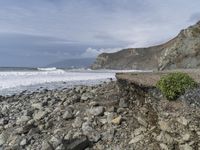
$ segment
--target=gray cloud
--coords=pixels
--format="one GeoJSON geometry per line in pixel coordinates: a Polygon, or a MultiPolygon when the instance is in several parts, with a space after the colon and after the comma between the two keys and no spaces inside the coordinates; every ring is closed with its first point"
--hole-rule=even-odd
{"type": "Polygon", "coordinates": [[[147,0],[143,1],[139,0],[7,0],[5,1],[1,0],[0,5],[0,65],[8,64],[5,58],[16,62],[23,57],[32,57],[32,59],[26,59],[31,61],[30,65],[36,63],[32,60],[41,58],[40,63],[47,63],[51,61],[56,61],[60,59],[87,56],[95,57],[95,55],[102,51],[110,51],[125,47],[139,47],[148,46],[166,41],[178,34],[180,30],[196,22],[199,18],[200,1],[198,0],[187,1],[179,0],[170,0],[166,1],[158,0],[147,0]],[[88,51],[88,48],[92,48],[93,50],[88,51]]]}

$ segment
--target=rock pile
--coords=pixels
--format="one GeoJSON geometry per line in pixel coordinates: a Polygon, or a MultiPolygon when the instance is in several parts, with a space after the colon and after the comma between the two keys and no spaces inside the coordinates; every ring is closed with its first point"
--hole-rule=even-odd
{"type": "Polygon", "coordinates": [[[1,97],[0,104],[0,149],[11,150],[25,149],[28,150],[38,149],[45,150],[80,150],[85,149],[90,150],[95,149],[104,150],[102,149],[119,150],[123,149],[152,150],[166,150],[170,149],[185,150],[199,150],[200,144],[200,113],[199,109],[186,105],[182,101],[172,102],[167,101],[162,98],[158,99],[148,93],[141,92],[140,94],[127,89],[132,88],[127,85],[125,90],[120,89],[115,82],[111,82],[100,85],[92,86],[79,86],[72,89],[54,90],[46,90],[39,92],[34,92],[30,94],[24,93],[17,95],[1,97]]]}

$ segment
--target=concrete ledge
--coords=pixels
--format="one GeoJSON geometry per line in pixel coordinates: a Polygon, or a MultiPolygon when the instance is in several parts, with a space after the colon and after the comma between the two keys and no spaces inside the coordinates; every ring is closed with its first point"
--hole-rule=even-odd
{"type": "Polygon", "coordinates": [[[175,70],[163,71],[145,72],[136,72],[120,73],[116,73],[116,76],[117,80],[125,80],[131,83],[138,84],[136,85],[147,87],[151,87],[155,86],[157,82],[161,77],[161,76],[166,75],[169,73],[176,72],[184,72],[189,74],[196,82],[200,83],[200,70],[198,69],[190,69],[186,70],[175,70]]]}

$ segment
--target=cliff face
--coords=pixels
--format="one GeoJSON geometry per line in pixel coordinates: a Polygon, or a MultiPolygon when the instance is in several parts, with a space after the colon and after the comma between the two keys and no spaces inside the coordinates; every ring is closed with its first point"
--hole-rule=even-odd
{"type": "Polygon", "coordinates": [[[166,69],[185,68],[196,68],[200,66],[200,21],[198,23],[188,28],[181,31],[178,36],[171,40],[166,43],[156,46],[145,48],[131,48],[122,50],[118,52],[112,53],[104,53],[99,55],[94,63],[91,68],[94,69],[155,69],[162,70],[166,69]]]}

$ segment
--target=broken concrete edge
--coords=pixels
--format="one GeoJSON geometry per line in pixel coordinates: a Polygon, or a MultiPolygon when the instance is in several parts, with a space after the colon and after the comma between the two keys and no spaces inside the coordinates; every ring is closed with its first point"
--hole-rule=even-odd
{"type": "Polygon", "coordinates": [[[180,70],[175,70],[161,71],[143,72],[132,72],[120,73],[116,73],[116,78],[118,82],[119,80],[121,84],[122,81],[125,81],[135,85],[136,86],[143,87],[141,88],[155,87],[157,82],[159,81],[161,77],[170,73],[177,72],[181,72],[186,73],[192,77],[197,83],[200,83],[200,70],[196,69],[183,69],[185,70],[178,69],[180,70]]]}

